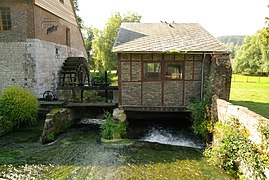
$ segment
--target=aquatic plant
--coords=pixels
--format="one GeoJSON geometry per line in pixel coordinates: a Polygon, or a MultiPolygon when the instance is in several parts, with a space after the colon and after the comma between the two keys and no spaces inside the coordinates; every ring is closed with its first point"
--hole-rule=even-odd
{"type": "Polygon", "coordinates": [[[122,122],[114,120],[113,116],[108,112],[105,112],[104,115],[105,123],[101,125],[101,134],[102,138],[110,140],[110,139],[121,138],[125,136],[127,132],[126,129],[126,122],[122,122]]]}
{"type": "Polygon", "coordinates": [[[10,131],[14,128],[29,126],[36,123],[36,119],[39,108],[39,103],[37,99],[29,90],[19,87],[8,87],[1,92],[0,97],[0,116],[2,116],[2,119],[0,123],[0,127],[4,129],[6,131],[10,131]]]}

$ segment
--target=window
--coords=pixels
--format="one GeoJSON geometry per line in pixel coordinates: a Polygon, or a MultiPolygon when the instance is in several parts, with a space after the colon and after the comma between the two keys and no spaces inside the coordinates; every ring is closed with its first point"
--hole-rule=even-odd
{"type": "Polygon", "coordinates": [[[68,28],[66,28],[66,44],[67,46],[71,46],[70,35],[70,29],[68,28]]]}
{"type": "Polygon", "coordinates": [[[10,8],[0,8],[0,31],[6,31],[11,30],[11,19],[10,12],[10,8]]]}
{"type": "Polygon", "coordinates": [[[169,63],[171,62],[167,63],[165,63],[165,78],[168,79],[182,79],[182,64],[178,62],[169,63]]]}
{"type": "Polygon", "coordinates": [[[144,79],[149,80],[160,80],[161,78],[161,63],[144,63],[144,79]]]}

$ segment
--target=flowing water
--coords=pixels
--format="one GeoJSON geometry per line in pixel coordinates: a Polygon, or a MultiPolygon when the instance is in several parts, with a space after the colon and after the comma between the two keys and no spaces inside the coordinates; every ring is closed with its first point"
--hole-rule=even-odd
{"type": "Polygon", "coordinates": [[[187,131],[183,129],[179,130],[176,130],[159,127],[152,127],[142,140],[150,142],[156,142],[162,144],[166,144],[178,146],[189,147],[200,149],[202,149],[204,146],[200,140],[194,138],[194,136],[187,131]]]}
{"type": "Polygon", "coordinates": [[[128,141],[120,143],[101,143],[98,130],[87,127],[77,128],[70,129],[59,137],[55,142],[47,145],[42,145],[38,142],[41,132],[31,130],[14,132],[0,137],[0,179],[76,179],[80,180],[89,179],[113,179],[117,180],[126,179],[173,179],[196,179],[221,179],[232,179],[219,169],[208,164],[203,157],[200,149],[202,145],[187,137],[180,133],[176,137],[172,132],[157,128],[152,129],[147,135],[140,140],[128,141]]]}

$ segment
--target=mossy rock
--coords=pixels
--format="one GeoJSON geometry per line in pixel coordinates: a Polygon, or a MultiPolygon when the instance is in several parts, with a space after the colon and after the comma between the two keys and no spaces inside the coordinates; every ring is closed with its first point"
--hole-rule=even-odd
{"type": "Polygon", "coordinates": [[[104,143],[132,143],[135,141],[128,139],[123,139],[119,138],[115,139],[107,139],[101,138],[101,142],[104,143]]]}

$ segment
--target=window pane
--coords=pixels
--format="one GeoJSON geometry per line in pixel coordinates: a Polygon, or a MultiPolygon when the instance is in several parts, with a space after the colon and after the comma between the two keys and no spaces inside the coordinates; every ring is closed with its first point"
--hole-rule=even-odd
{"type": "Polygon", "coordinates": [[[148,80],[160,80],[161,78],[161,64],[159,63],[144,63],[144,78],[148,80]]]}
{"type": "Polygon", "coordinates": [[[180,63],[166,63],[165,66],[165,78],[172,79],[182,79],[182,64],[180,63]]]}
{"type": "Polygon", "coordinates": [[[10,9],[8,8],[0,8],[1,14],[0,20],[2,20],[2,22],[0,24],[2,24],[3,27],[1,28],[4,30],[11,30],[11,22],[10,9]]]}

